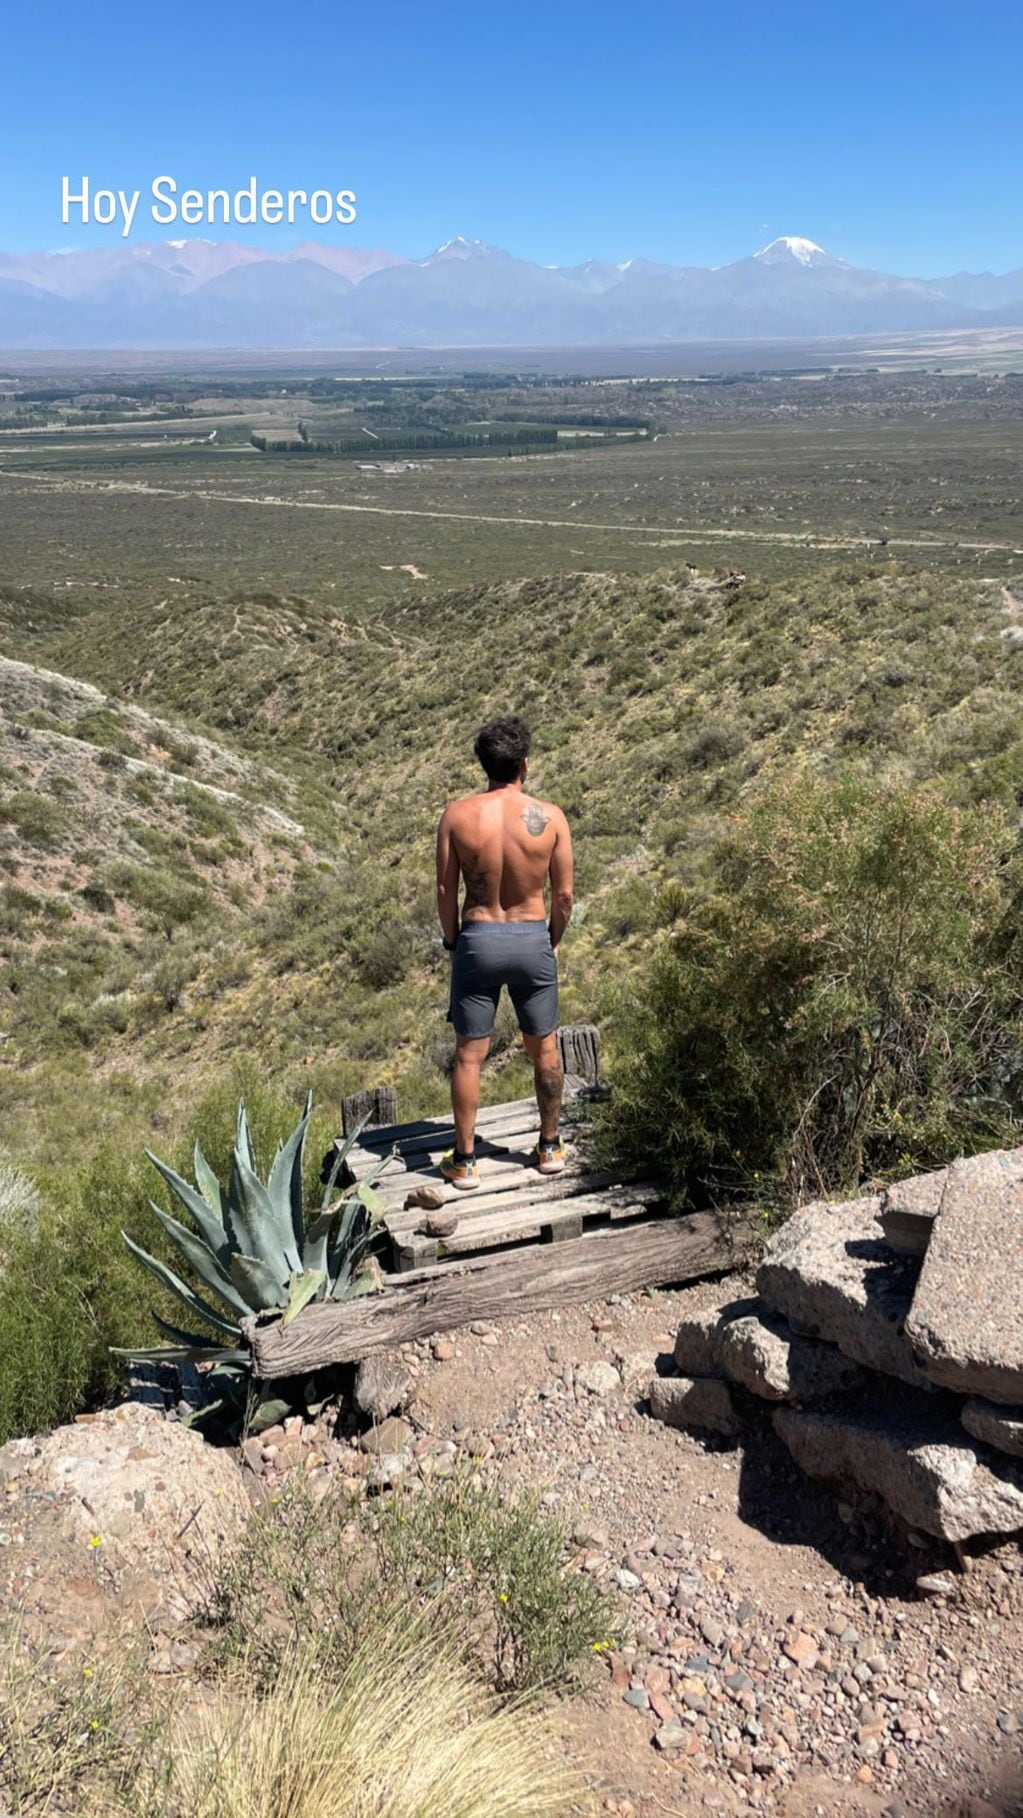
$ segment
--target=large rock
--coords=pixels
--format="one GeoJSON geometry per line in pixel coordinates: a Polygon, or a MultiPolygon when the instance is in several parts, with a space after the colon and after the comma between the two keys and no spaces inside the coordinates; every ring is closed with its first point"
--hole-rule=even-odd
{"type": "Polygon", "coordinates": [[[943,1409],[924,1394],[893,1394],[885,1406],[840,1413],[777,1408],[773,1416],[774,1426],[799,1466],[811,1477],[872,1491],[912,1528],[955,1542],[977,1535],[1015,1532],[1023,1526],[1023,1472],[1004,1458],[975,1444],[943,1409]]]}
{"type": "Polygon", "coordinates": [[[886,1242],[899,1254],[912,1257],[921,1257],[926,1253],[946,1182],[948,1169],[912,1177],[889,1186],[881,1195],[879,1218],[886,1242]]]}
{"type": "Polygon", "coordinates": [[[964,1404],[961,1417],[964,1428],[975,1438],[1010,1456],[1023,1458],[1023,1408],[1009,1408],[978,1398],[972,1398],[964,1404]]]}
{"type": "Polygon", "coordinates": [[[903,1332],[918,1272],[915,1263],[892,1254],[877,1227],[879,1200],[873,1196],[836,1204],[815,1202],[798,1211],[771,1240],[757,1275],[758,1290],[769,1308],[787,1319],[800,1334],[827,1339],[853,1360],[919,1387],[926,1383],[903,1332]]]}
{"type": "Polygon", "coordinates": [[[933,1383],[1009,1405],[1023,1404],[1023,1150],[995,1151],[952,1164],[905,1328],[917,1361],[933,1383]]]}
{"type": "Polygon", "coordinates": [[[811,1401],[856,1389],[864,1383],[864,1371],[829,1343],[797,1336],[778,1315],[747,1315],[727,1322],[719,1332],[719,1352],[726,1376],[755,1395],[771,1401],[811,1401]]]}
{"type": "Polygon", "coordinates": [[[647,1392],[652,1417],[674,1427],[715,1432],[728,1437],[736,1437],[741,1429],[741,1420],[735,1408],[728,1383],[720,1379],[654,1376],[647,1392]]]}
{"type": "Polygon", "coordinates": [[[692,1377],[722,1376],[720,1337],[724,1328],[731,1320],[756,1311],[758,1304],[756,1297],[743,1297],[688,1314],[678,1325],[674,1350],[674,1361],[681,1374],[692,1377]]]}
{"type": "Polygon", "coordinates": [[[0,1450],[0,1481],[7,1480],[9,1501],[4,1508],[8,1525],[45,1515],[48,1528],[58,1528],[85,1571],[90,1560],[106,1575],[131,1580],[176,1578],[194,1559],[206,1573],[215,1565],[222,1547],[239,1533],[251,1507],[235,1457],[148,1406],[132,1402],[86,1417],[40,1438],[16,1440],[0,1450]]]}

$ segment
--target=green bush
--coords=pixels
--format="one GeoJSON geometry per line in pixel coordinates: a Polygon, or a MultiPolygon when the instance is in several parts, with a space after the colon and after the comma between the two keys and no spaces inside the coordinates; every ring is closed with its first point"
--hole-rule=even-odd
{"type": "Polygon", "coordinates": [[[796,771],[739,811],[714,858],[706,885],[664,893],[661,909],[672,924],[662,933],[641,991],[624,991],[609,1017],[615,1095],[603,1123],[601,1143],[620,1158],[664,1169],[678,1204],[704,1204],[748,1197],[781,1207],[811,1195],[840,1192],[870,1178],[939,1166],[957,1153],[1019,1141],[1023,1107],[1023,960],[1018,929],[1022,874],[1016,819],[993,807],[959,809],[936,789],[872,783],[853,775],[833,783],[796,771]]]}
{"type": "Polygon", "coordinates": [[[70,825],[68,811],[53,800],[28,791],[19,791],[0,801],[0,822],[12,825],[20,836],[30,845],[46,850],[53,849],[70,825]]]}

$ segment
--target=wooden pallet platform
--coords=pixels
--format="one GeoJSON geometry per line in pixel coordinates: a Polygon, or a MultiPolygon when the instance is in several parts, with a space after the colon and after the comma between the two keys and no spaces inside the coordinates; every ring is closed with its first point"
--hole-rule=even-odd
{"type": "Polygon", "coordinates": [[[674,1285],[733,1268],[749,1254],[752,1238],[742,1215],[708,1211],[675,1218],[657,1214],[663,1191],[654,1180],[631,1180],[594,1164],[586,1101],[565,1102],[562,1125],[571,1156],[564,1172],[545,1177],[529,1162],[539,1123],[533,1098],[484,1108],[476,1125],[482,1184],[475,1194],[460,1193],[443,1182],[437,1163],[454,1142],[451,1120],[438,1118],[365,1129],[349,1155],[349,1179],[365,1178],[387,1159],[376,1185],[384,1198],[384,1222],[390,1242],[390,1268],[379,1291],[342,1302],[308,1305],[291,1323],[254,1317],[242,1323],[257,1377],[264,1379],[307,1373],[484,1318],[507,1316],[593,1300],[639,1288],[674,1285]],[[459,1223],[448,1239],[429,1238],[421,1228],[427,1209],[405,1206],[407,1195],[425,1185],[443,1191],[445,1209],[457,1207],[459,1223]]]}
{"type": "Polygon", "coordinates": [[[465,1256],[526,1241],[559,1242],[579,1237],[585,1228],[640,1217],[663,1196],[656,1182],[627,1179],[622,1173],[594,1168],[583,1106],[566,1105],[562,1127],[570,1153],[566,1168],[559,1175],[543,1176],[530,1160],[539,1127],[535,1099],[524,1099],[482,1110],[476,1129],[482,1187],[470,1195],[447,1184],[439,1173],[439,1162],[454,1140],[450,1120],[429,1120],[366,1130],[359,1145],[349,1153],[349,1165],[357,1179],[366,1176],[387,1158],[376,1185],[385,1202],[384,1222],[390,1242],[393,1268],[398,1272],[425,1267],[446,1257],[465,1256]],[[458,1210],[457,1230],[444,1240],[430,1237],[422,1230],[426,1209],[406,1206],[407,1197],[423,1186],[443,1192],[445,1209],[458,1210]]]}

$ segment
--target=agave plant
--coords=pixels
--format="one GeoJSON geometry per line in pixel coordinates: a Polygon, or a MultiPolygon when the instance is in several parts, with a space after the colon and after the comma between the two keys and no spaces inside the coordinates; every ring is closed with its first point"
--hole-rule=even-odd
{"type": "Polygon", "coordinates": [[[211,1300],[122,1231],[126,1246],[165,1288],[220,1335],[219,1341],[181,1329],[154,1315],[169,1345],[153,1349],[133,1349],[121,1353],[137,1360],[211,1362],[219,1375],[247,1376],[252,1357],[242,1342],[241,1322],[253,1316],[280,1316],[286,1324],[313,1300],[344,1300],[372,1289],[375,1280],[367,1266],[377,1239],[380,1199],[372,1185],[384,1162],[367,1178],[331,1202],[338,1174],[361,1129],[356,1129],[337,1152],[319,1211],[307,1222],[302,1197],[303,1155],[312,1107],[310,1094],[299,1124],[279,1149],[265,1184],[259,1178],[244,1102],[239,1105],[236,1141],[226,1191],[196,1144],[193,1185],[148,1150],[146,1154],[189,1215],[192,1229],[149,1201],[156,1218],[211,1300]]]}

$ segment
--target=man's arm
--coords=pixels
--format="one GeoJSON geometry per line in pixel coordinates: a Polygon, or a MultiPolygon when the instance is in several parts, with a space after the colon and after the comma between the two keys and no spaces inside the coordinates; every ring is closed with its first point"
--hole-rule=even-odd
{"type": "Polygon", "coordinates": [[[571,917],[573,905],[573,855],[571,835],[566,817],[559,808],[552,814],[557,832],[550,865],[551,894],[551,911],[549,929],[552,947],[557,948],[571,917]]]}
{"type": "Polygon", "coordinates": [[[438,826],[436,853],[437,887],[437,906],[444,942],[452,948],[458,936],[460,864],[452,836],[450,807],[444,813],[438,826]]]}

